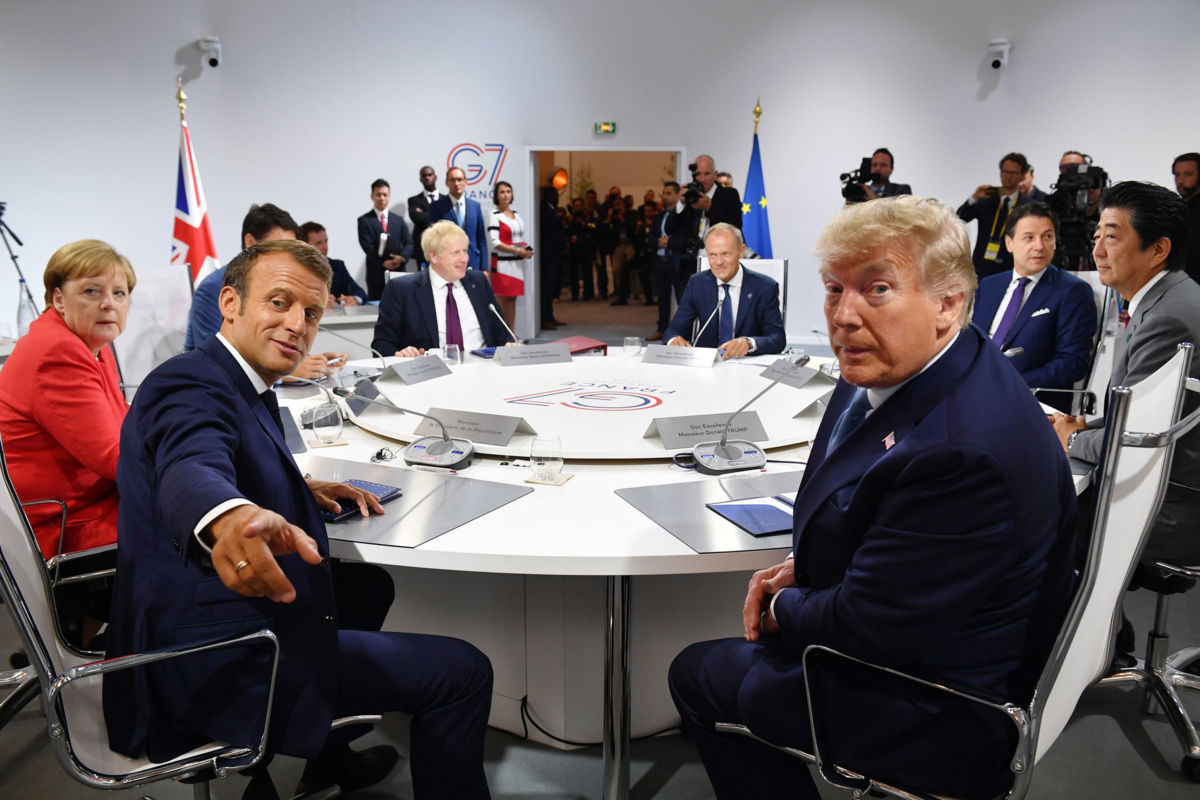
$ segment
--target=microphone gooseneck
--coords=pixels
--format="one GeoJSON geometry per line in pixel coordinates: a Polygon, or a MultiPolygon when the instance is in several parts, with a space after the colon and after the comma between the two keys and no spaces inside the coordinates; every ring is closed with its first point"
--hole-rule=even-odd
{"type": "Polygon", "coordinates": [[[504,319],[493,303],[489,303],[488,307],[501,323],[516,344],[522,344],[522,341],[509,326],[504,319]]]}

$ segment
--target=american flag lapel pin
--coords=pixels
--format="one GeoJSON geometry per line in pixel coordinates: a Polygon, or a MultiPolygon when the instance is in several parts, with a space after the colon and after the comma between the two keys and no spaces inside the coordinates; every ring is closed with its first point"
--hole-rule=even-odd
{"type": "Polygon", "coordinates": [[[889,432],[882,440],[886,451],[891,449],[896,443],[895,433],[893,432],[889,432]]]}

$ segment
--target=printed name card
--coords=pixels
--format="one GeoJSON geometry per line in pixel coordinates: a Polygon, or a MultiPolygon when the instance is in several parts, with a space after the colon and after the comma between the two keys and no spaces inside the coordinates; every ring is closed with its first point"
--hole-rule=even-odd
{"type": "Polygon", "coordinates": [[[781,383],[797,388],[803,388],[814,380],[818,381],[812,386],[829,385],[836,385],[836,380],[820,370],[808,367],[792,368],[792,362],[785,358],[781,358],[774,362],[760,373],[760,377],[772,380],[782,377],[781,383]]]}
{"type": "MultiPolygon", "coordinates": [[[[536,434],[535,430],[521,417],[499,415],[452,409],[430,407],[426,413],[440,421],[450,435],[468,439],[473,443],[491,445],[506,445],[516,432],[536,434]]],[[[418,435],[441,436],[441,429],[431,420],[424,418],[415,430],[418,435]]]]}
{"type": "Polygon", "coordinates": [[[393,376],[407,385],[413,385],[436,378],[452,374],[450,369],[442,359],[435,355],[427,355],[410,359],[404,359],[389,366],[380,379],[386,382],[393,376]]]}
{"type": "Polygon", "coordinates": [[[716,348],[688,347],[673,347],[655,344],[646,346],[641,363],[710,368],[717,360],[718,352],[716,348]]]}
{"type": "MultiPolygon", "coordinates": [[[[729,414],[704,414],[654,419],[644,434],[643,438],[659,437],[665,449],[671,450],[692,447],[701,442],[719,440],[725,430],[729,414]]],[[[764,441],[768,438],[756,411],[747,411],[737,414],[729,425],[728,434],[730,438],[754,441],[764,441]]]]}
{"type": "Polygon", "coordinates": [[[510,347],[496,347],[494,359],[502,366],[516,366],[536,364],[572,362],[569,346],[562,342],[539,344],[529,344],[510,347]]]}

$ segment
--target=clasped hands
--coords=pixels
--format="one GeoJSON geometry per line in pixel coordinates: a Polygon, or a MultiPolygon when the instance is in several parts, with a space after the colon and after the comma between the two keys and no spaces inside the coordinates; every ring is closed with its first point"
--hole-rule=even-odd
{"type": "MultiPolygon", "coordinates": [[[[750,353],[750,340],[745,337],[736,337],[718,346],[722,360],[732,358],[740,358],[750,353]]],[[[666,344],[673,347],[692,347],[691,343],[681,336],[675,336],[666,344]]]]}
{"type": "MultiPolygon", "coordinates": [[[[291,603],[297,594],[276,560],[277,556],[297,553],[307,564],[318,565],[323,561],[315,540],[299,527],[290,523],[279,513],[251,504],[242,504],[222,514],[208,527],[214,542],[210,558],[224,586],[245,597],[266,597],[276,602],[291,603]]],[[[306,479],[309,487],[321,508],[335,512],[341,509],[340,500],[349,500],[357,504],[364,518],[373,511],[382,515],[384,511],[376,495],[349,484],[306,479]]]]}
{"type": "Polygon", "coordinates": [[[744,633],[746,641],[753,642],[758,641],[761,636],[779,632],[778,622],[770,612],[770,598],[785,588],[795,587],[794,560],[790,558],[780,564],[757,572],[751,577],[743,610],[744,633]]]}
{"type": "Polygon", "coordinates": [[[295,370],[291,373],[291,377],[301,378],[311,380],[319,380],[331,366],[344,365],[349,355],[345,353],[324,352],[307,356],[295,370]]]}

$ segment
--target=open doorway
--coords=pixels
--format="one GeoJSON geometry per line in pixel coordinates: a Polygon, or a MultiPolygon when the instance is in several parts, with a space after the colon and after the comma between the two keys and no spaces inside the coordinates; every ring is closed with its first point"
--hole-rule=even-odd
{"type": "MultiPolygon", "coordinates": [[[[528,208],[540,209],[538,194],[559,170],[565,171],[565,182],[558,197],[559,223],[563,226],[564,252],[560,254],[559,286],[554,298],[550,319],[543,319],[537,296],[528,294],[517,316],[543,340],[583,335],[618,347],[628,335],[645,339],[655,332],[660,309],[654,291],[646,239],[653,216],[660,206],[663,182],[679,179],[679,165],[687,165],[684,148],[587,148],[529,147],[529,185],[535,187],[528,208]],[[557,321],[564,325],[543,328],[543,324],[557,321]],[[582,204],[582,216],[575,213],[582,204]]],[[[542,223],[540,211],[530,215],[535,229],[542,223]]],[[[539,254],[538,292],[543,273],[539,254]]]]}

